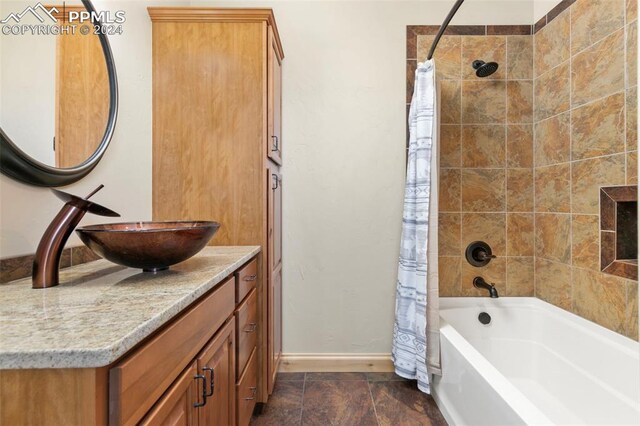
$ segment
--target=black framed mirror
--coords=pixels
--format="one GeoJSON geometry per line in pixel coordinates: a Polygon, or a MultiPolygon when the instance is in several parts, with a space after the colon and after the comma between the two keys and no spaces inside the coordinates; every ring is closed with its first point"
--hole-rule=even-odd
{"type": "MultiPolygon", "coordinates": [[[[89,152],[88,157],[84,157],[76,163],[70,160],[65,162],[58,160],[52,165],[32,155],[9,136],[0,122],[0,172],[18,181],[32,185],[46,187],[66,186],[81,179],[93,170],[103,156],[109,145],[115,129],[118,106],[118,96],[116,72],[111,48],[107,37],[103,31],[91,31],[90,34],[98,38],[106,66],[103,70],[105,77],[104,93],[108,95],[108,104],[104,105],[104,117],[105,127],[101,137],[96,135],[95,139],[100,139],[89,152]]],[[[96,17],[95,8],[90,0],[81,0],[84,7],[91,15],[91,22],[95,28],[101,28],[101,23],[96,17]]],[[[88,92],[90,97],[86,102],[75,102],[80,107],[88,107],[99,102],[104,102],[104,94],[88,92]]],[[[51,145],[51,140],[45,140],[37,143],[51,145]]],[[[59,113],[56,109],[56,126],[59,119],[59,113]]],[[[56,141],[54,138],[52,146],[55,150],[56,141]]],[[[56,69],[55,75],[60,75],[59,69],[56,69]]],[[[56,87],[56,96],[60,89],[56,87]]],[[[59,51],[56,56],[61,57],[59,51]]],[[[61,42],[58,40],[58,49],[61,42]]],[[[84,37],[90,37],[84,33],[84,37]]]]}

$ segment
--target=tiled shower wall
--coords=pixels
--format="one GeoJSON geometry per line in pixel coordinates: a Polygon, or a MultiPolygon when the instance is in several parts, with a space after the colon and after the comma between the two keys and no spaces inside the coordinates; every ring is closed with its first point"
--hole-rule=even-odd
{"type": "MultiPolygon", "coordinates": [[[[472,278],[479,275],[496,284],[500,295],[537,297],[625,335],[638,339],[638,282],[600,272],[599,208],[599,186],[637,184],[636,81],[637,0],[564,0],[532,28],[528,26],[449,26],[435,53],[441,87],[440,224],[439,228],[440,294],[444,296],[487,296],[472,287],[472,278]],[[473,268],[463,259],[466,246],[477,239],[488,242],[499,257],[483,268],[473,268]],[[487,78],[477,78],[470,64],[476,59],[499,62],[499,72],[487,78]]],[[[416,61],[424,61],[438,26],[411,26],[407,28],[407,106],[411,99],[416,61]]]]}
{"type": "MultiPolygon", "coordinates": [[[[534,290],[533,137],[533,53],[531,25],[515,26],[450,26],[438,46],[435,55],[441,88],[440,214],[439,218],[440,292],[441,296],[486,296],[486,291],[480,292],[472,286],[473,277],[480,276],[495,284],[500,294],[510,296],[534,296],[534,290]],[[471,267],[463,257],[468,244],[477,240],[487,241],[498,257],[482,268],[471,267]],[[471,64],[476,59],[499,62],[501,68],[489,78],[477,78],[471,64]]],[[[407,102],[410,102],[416,60],[424,61],[438,27],[428,26],[408,27],[407,102]]]]}
{"type": "Polygon", "coordinates": [[[637,184],[637,46],[637,0],[564,0],[559,8],[536,25],[534,40],[534,108],[535,242],[535,293],[537,297],[632,338],[638,339],[638,282],[600,272],[599,203],[599,187],[632,184],[637,184]]]}

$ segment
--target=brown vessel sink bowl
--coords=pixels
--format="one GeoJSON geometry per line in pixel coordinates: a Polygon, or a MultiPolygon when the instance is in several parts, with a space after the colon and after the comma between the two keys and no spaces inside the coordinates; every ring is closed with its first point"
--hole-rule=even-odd
{"type": "Polygon", "coordinates": [[[165,222],[135,222],[94,225],[78,228],[76,231],[83,243],[98,255],[112,262],[129,267],[142,269],[146,272],[155,272],[168,269],[172,265],[185,261],[203,249],[211,239],[220,226],[217,222],[203,221],[169,221],[165,222]]]}

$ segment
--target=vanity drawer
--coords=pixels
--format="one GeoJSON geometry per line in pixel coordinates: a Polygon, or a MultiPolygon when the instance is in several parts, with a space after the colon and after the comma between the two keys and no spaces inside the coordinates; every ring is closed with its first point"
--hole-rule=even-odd
{"type": "Polygon", "coordinates": [[[245,426],[249,425],[251,417],[255,407],[257,390],[257,360],[256,349],[254,349],[251,355],[246,369],[236,386],[236,396],[237,400],[236,405],[237,409],[237,413],[236,417],[238,426],[245,426]]]}
{"type": "Polygon", "coordinates": [[[257,259],[254,259],[241,269],[236,272],[237,280],[236,299],[236,303],[240,303],[252,289],[256,287],[258,275],[257,259]]]}
{"type": "Polygon", "coordinates": [[[136,424],[156,402],[206,343],[233,312],[234,304],[235,279],[232,277],[220,285],[211,293],[198,302],[185,313],[149,341],[111,369],[109,377],[109,424],[136,424]]]}
{"type": "Polygon", "coordinates": [[[237,377],[239,378],[244,370],[251,354],[257,343],[257,290],[253,289],[250,294],[236,310],[235,318],[236,322],[237,344],[236,349],[237,353],[236,360],[237,377]]]}

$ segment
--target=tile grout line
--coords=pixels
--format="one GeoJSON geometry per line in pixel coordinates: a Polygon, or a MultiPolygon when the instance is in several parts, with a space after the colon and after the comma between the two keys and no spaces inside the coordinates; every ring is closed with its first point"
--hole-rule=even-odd
{"type": "MultiPolygon", "coordinates": [[[[569,209],[570,213],[569,220],[569,255],[571,294],[571,311],[575,313],[575,297],[574,272],[573,267],[574,259],[573,252],[574,248],[573,235],[574,220],[573,219],[573,171],[574,167],[573,158],[573,107],[573,67],[574,57],[582,52],[578,52],[574,55],[572,51],[573,42],[572,29],[573,31],[574,8],[572,4],[569,8],[569,86],[569,157],[570,161],[569,166],[569,209]]],[[[597,43],[593,43],[593,46],[597,43]]]]}

